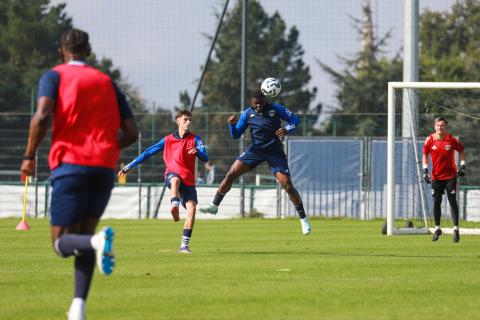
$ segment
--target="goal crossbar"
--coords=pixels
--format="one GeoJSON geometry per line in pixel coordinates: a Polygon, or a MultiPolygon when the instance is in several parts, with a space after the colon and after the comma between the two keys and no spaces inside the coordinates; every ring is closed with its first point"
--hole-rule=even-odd
{"type": "Polygon", "coordinates": [[[395,89],[467,89],[480,89],[480,82],[388,82],[388,115],[387,154],[387,235],[402,234],[401,230],[394,230],[395,190],[395,109],[395,89]]]}

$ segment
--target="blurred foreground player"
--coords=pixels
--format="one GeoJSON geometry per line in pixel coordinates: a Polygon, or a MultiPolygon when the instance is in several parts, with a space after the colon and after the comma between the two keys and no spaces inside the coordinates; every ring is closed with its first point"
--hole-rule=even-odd
{"type": "Polygon", "coordinates": [[[37,109],[30,123],[29,138],[21,167],[22,174],[29,176],[34,174],[36,150],[47,131],[49,119],[53,113],[53,120],[49,164],[51,171],[52,196],[51,201],[51,238],[54,250],[61,257],[74,256],[74,297],[68,313],[68,320],[85,320],[85,305],[96,262],[101,273],[107,275],[112,273],[115,263],[113,253],[113,229],[107,226],[94,235],[95,230],[107,204],[112,190],[120,150],[134,142],[137,137],[137,131],[131,110],[122,94],[109,76],[86,64],[85,60],[91,51],[88,34],[82,30],[72,29],[63,34],[60,40],[61,47],[59,51],[63,58],[64,64],[59,65],[42,75],[39,85],[37,109]]]}

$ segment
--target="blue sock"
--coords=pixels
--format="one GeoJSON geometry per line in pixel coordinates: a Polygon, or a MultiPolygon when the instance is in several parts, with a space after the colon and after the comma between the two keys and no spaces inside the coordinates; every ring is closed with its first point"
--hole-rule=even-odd
{"type": "Polygon", "coordinates": [[[193,230],[191,229],[183,229],[183,233],[181,245],[182,247],[187,246],[188,246],[192,233],[193,230]]]}
{"type": "Polygon", "coordinates": [[[301,203],[297,206],[294,206],[300,219],[302,219],[306,217],[306,215],[303,205],[303,203],[301,203]]]}
{"type": "Polygon", "coordinates": [[[68,257],[72,255],[78,255],[78,254],[94,250],[91,244],[92,235],[67,234],[65,234],[56,240],[55,248],[58,254],[64,257],[68,257]]]}
{"type": "Polygon", "coordinates": [[[96,258],[94,251],[89,251],[75,257],[74,283],[74,298],[80,298],[86,300],[89,290],[95,266],[96,258]]]}

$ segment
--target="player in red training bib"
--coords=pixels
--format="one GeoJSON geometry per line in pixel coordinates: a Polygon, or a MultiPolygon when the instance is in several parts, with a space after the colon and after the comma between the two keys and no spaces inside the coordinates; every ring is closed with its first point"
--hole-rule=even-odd
{"type": "Polygon", "coordinates": [[[440,226],[442,197],[445,191],[451,208],[454,227],[454,234],[453,241],[458,242],[460,238],[459,235],[459,213],[456,195],[457,176],[465,177],[465,167],[464,146],[454,137],[446,131],[447,121],[444,117],[440,116],[435,118],[434,125],[435,132],[427,138],[423,147],[423,160],[424,180],[428,183],[432,183],[432,192],[434,199],[434,210],[435,230],[432,241],[437,241],[442,233],[440,226]],[[455,151],[459,152],[460,165],[458,171],[455,161],[455,151]],[[429,175],[428,166],[428,155],[430,155],[432,162],[432,173],[429,175]]]}
{"type": "Polygon", "coordinates": [[[195,185],[195,165],[196,157],[205,162],[209,159],[204,144],[199,136],[189,131],[190,129],[192,115],[190,111],[186,110],[177,111],[175,118],[178,126],[178,131],[165,137],[147,149],[118,173],[119,176],[123,176],[130,170],[159,151],[164,150],[164,161],[166,166],[165,177],[165,183],[170,190],[171,204],[171,213],[174,221],[179,221],[179,205],[181,202],[187,211],[179,253],[191,253],[188,245],[191,237],[195,219],[197,200],[197,195],[195,185]]]}
{"type": "Polygon", "coordinates": [[[87,64],[86,59],[91,50],[88,33],[78,29],[70,29],[61,36],[59,52],[65,62],[42,74],[39,84],[37,109],[31,121],[28,142],[21,167],[21,172],[28,177],[35,172],[36,151],[45,135],[49,126],[49,118],[52,117],[51,145],[48,159],[51,172],[50,180],[52,187],[50,210],[51,238],[54,250],[61,258],[74,257],[74,291],[73,298],[68,314],[68,320],[84,320],[86,316],[85,308],[96,261],[101,273],[107,275],[111,274],[115,265],[113,245],[114,229],[105,226],[99,233],[93,234],[109,200],[113,186],[120,149],[126,147],[136,141],[138,135],[132,112],[123,94],[109,76],[87,64]]]}

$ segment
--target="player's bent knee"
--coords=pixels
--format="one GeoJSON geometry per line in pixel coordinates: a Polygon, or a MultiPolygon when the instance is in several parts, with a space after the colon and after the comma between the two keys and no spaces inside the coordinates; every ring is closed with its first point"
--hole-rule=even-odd
{"type": "Polygon", "coordinates": [[[229,171],[229,173],[228,171],[225,178],[230,182],[234,181],[238,176],[238,174],[237,173],[233,171],[229,171]]]}
{"type": "Polygon", "coordinates": [[[54,241],[53,246],[53,251],[59,256],[63,258],[67,258],[68,256],[64,254],[61,250],[59,246],[59,241],[60,239],[58,238],[54,241]]]}

